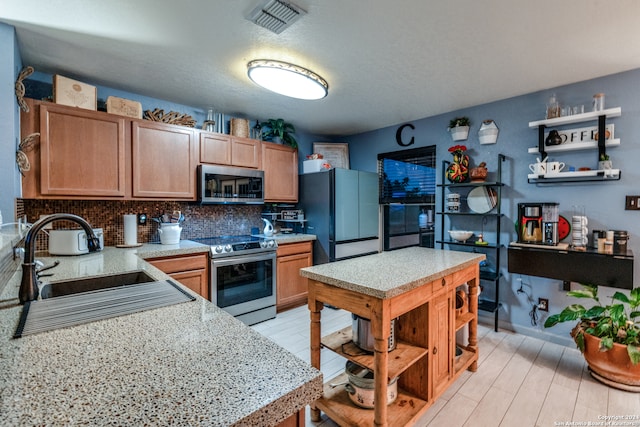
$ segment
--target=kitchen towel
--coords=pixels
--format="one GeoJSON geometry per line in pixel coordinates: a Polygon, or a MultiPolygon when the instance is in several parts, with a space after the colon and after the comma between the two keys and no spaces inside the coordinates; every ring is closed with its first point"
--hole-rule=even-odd
{"type": "Polygon", "coordinates": [[[124,241],[125,245],[131,246],[133,245],[137,245],[137,214],[126,214],[123,216],[124,230],[124,241]]]}

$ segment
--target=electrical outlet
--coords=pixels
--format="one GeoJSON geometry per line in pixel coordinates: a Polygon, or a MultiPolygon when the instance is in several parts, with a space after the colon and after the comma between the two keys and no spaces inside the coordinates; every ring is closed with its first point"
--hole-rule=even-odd
{"type": "Polygon", "coordinates": [[[634,195],[627,195],[625,199],[625,210],[640,210],[640,196],[634,195]]]}
{"type": "Polygon", "coordinates": [[[548,312],[549,308],[549,300],[545,298],[539,298],[538,308],[541,312],[542,311],[548,312]]]}

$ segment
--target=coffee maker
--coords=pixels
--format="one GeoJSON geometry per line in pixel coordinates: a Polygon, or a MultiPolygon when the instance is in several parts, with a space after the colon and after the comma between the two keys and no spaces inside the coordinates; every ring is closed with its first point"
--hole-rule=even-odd
{"type": "Polygon", "coordinates": [[[542,233],[543,243],[546,245],[557,245],[559,240],[558,237],[559,208],[559,203],[542,203],[542,233]]]}
{"type": "Polygon", "coordinates": [[[518,203],[518,210],[519,225],[518,236],[518,242],[523,243],[539,244],[543,242],[542,235],[542,203],[518,203]]]}

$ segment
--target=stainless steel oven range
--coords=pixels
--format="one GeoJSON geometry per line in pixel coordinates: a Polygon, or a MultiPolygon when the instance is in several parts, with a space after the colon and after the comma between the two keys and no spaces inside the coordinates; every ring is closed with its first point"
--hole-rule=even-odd
{"type": "Polygon", "coordinates": [[[210,295],[211,301],[246,324],[251,325],[276,317],[276,254],[277,244],[275,240],[245,236],[223,236],[219,237],[192,240],[211,246],[211,274],[210,295]]]}

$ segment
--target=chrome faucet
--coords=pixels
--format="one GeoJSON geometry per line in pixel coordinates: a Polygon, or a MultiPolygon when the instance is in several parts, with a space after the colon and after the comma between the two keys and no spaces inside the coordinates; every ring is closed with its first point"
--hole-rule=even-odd
{"type": "Polygon", "coordinates": [[[78,224],[84,229],[87,236],[87,246],[90,253],[101,250],[99,241],[88,222],[81,217],[76,215],[64,213],[56,213],[42,218],[35,222],[29,230],[24,240],[24,246],[25,252],[22,267],[22,279],[19,292],[19,299],[21,304],[38,299],[39,292],[38,283],[38,278],[35,260],[35,253],[36,235],[44,226],[54,221],[61,220],[66,220],[74,222],[78,224]]]}

